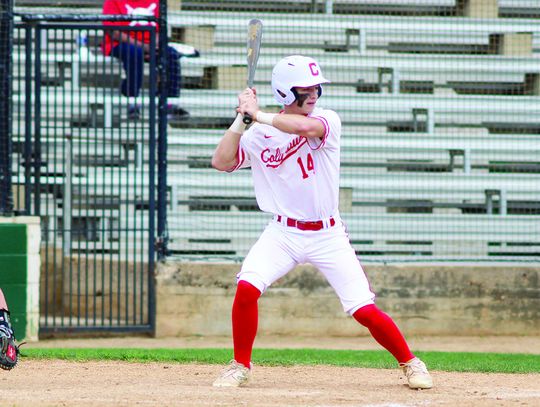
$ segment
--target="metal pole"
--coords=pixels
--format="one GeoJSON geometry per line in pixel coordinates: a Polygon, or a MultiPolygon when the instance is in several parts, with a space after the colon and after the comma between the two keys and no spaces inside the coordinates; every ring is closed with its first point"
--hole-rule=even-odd
{"type": "Polygon", "coordinates": [[[25,115],[25,134],[24,155],[25,177],[25,197],[24,209],[25,214],[29,215],[31,206],[31,196],[33,185],[31,181],[32,174],[31,170],[32,154],[32,75],[32,31],[32,27],[29,23],[25,28],[25,115]]]}
{"type": "Polygon", "coordinates": [[[464,149],[463,152],[463,167],[464,173],[469,174],[471,173],[471,153],[470,149],[464,149]]]}
{"type": "Polygon", "coordinates": [[[500,190],[499,201],[499,211],[501,216],[503,216],[507,215],[507,197],[506,190],[502,189],[500,190]]]}
{"type": "Polygon", "coordinates": [[[163,259],[167,252],[168,238],[166,226],[167,214],[167,113],[168,68],[167,51],[167,46],[168,42],[167,33],[167,0],[161,0],[160,5],[159,32],[159,60],[158,64],[159,84],[159,105],[158,109],[159,115],[158,146],[158,175],[157,218],[157,251],[158,259],[163,259]]]}
{"type": "Polygon", "coordinates": [[[394,94],[399,94],[400,90],[400,71],[396,68],[394,68],[392,73],[391,80],[391,93],[394,94]]]}
{"type": "Polygon", "coordinates": [[[325,3],[325,13],[330,15],[333,14],[333,0],[326,0],[325,3]]]}
{"type": "Polygon", "coordinates": [[[429,135],[434,133],[435,125],[435,114],[433,109],[432,108],[428,108],[426,114],[427,115],[426,122],[426,131],[429,135]]]}
{"type": "Polygon", "coordinates": [[[34,126],[34,148],[33,152],[34,174],[34,215],[40,216],[41,196],[40,198],[41,190],[40,184],[41,168],[41,142],[40,138],[41,128],[41,27],[38,25],[35,32],[35,42],[36,46],[35,51],[34,72],[35,82],[34,117],[35,115],[34,126]]]}
{"type": "MultiPolygon", "coordinates": [[[[156,115],[156,105],[155,101],[157,72],[156,65],[155,51],[156,41],[156,33],[152,32],[150,38],[150,88],[149,123],[150,127],[149,136],[149,178],[148,182],[149,190],[149,204],[148,213],[149,215],[148,236],[148,322],[152,331],[155,331],[156,310],[154,277],[155,245],[154,237],[155,237],[155,190],[156,148],[156,123],[155,119],[156,115]]],[[[141,150],[139,155],[143,155],[141,150]]],[[[141,163],[143,161],[141,156],[141,163]]]]}
{"type": "Polygon", "coordinates": [[[0,46],[0,63],[1,75],[0,94],[1,98],[0,119],[0,157],[3,164],[0,168],[0,214],[11,214],[13,211],[13,206],[11,176],[12,176],[11,169],[12,162],[11,153],[11,128],[12,124],[11,119],[11,86],[12,80],[11,75],[12,57],[13,31],[13,5],[11,0],[6,0],[3,4],[1,11],[1,27],[3,42],[0,46]]]}
{"type": "Polygon", "coordinates": [[[65,258],[69,258],[71,254],[71,237],[72,227],[71,223],[72,217],[72,141],[70,136],[65,137],[66,147],[65,168],[66,176],[63,187],[63,223],[62,227],[63,231],[63,253],[65,258]]]}

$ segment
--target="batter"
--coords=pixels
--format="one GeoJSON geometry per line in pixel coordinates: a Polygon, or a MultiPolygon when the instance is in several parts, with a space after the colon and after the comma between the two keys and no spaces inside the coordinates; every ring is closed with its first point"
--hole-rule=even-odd
{"type": "Polygon", "coordinates": [[[246,257],[237,278],[238,282],[232,312],[234,359],[213,384],[218,387],[236,387],[246,385],[251,379],[252,367],[251,356],[258,325],[258,299],[272,284],[299,264],[311,263],[323,274],[338,296],[345,312],[367,328],[375,339],[394,356],[407,377],[409,386],[416,389],[432,388],[432,380],[424,363],[412,354],[404,337],[392,319],[374,304],[375,295],[350,243],[346,229],[338,210],[339,197],[341,120],[336,112],[315,106],[322,94],[322,85],[329,82],[324,76],[318,63],[312,58],[296,55],[279,60],[272,71],[272,89],[276,100],[285,107],[279,114],[262,112],[259,107],[255,88],[248,88],[239,94],[238,116],[219,142],[211,163],[216,170],[232,172],[242,168],[251,167],[257,203],[262,211],[273,214],[273,218],[246,257]],[[255,123],[247,130],[242,121],[243,114],[250,114],[255,123]]]}

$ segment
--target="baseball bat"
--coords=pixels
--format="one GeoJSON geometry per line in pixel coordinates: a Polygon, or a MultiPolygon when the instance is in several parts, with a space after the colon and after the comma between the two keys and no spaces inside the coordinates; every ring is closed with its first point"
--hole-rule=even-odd
{"type": "MultiPolygon", "coordinates": [[[[252,19],[249,23],[248,28],[247,51],[247,87],[251,88],[253,85],[255,73],[259,56],[262,36],[262,22],[258,19],[252,19]]],[[[252,123],[252,118],[249,114],[245,114],[242,121],[246,124],[252,123]]]]}

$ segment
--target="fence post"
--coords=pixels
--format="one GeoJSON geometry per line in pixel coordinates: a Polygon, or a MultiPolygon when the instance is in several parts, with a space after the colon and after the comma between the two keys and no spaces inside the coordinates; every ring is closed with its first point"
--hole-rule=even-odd
{"type": "Polygon", "coordinates": [[[34,165],[34,169],[33,173],[34,177],[34,181],[33,185],[34,189],[34,209],[33,214],[40,217],[41,211],[41,139],[41,57],[41,28],[38,24],[35,28],[35,47],[34,70],[35,85],[34,90],[34,145],[32,159],[34,165]]]}
{"type": "Polygon", "coordinates": [[[1,21],[0,30],[0,138],[0,178],[0,214],[11,214],[13,210],[11,174],[11,125],[11,75],[13,32],[13,5],[11,0],[6,0],[1,3],[0,16],[1,21]]]}
{"type": "Polygon", "coordinates": [[[25,111],[24,116],[25,120],[24,124],[25,128],[24,132],[25,136],[24,147],[25,191],[24,202],[24,214],[30,215],[32,187],[31,179],[32,173],[31,169],[32,163],[32,89],[33,85],[32,78],[32,68],[33,58],[32,51],[33,47],[32,40],[33,25],[26,23],[25,30],[25,111]]]}
{"type": "Polygon", "coordinates": [[[71,236],[72,230],[72,160],[72,141],[70,136],[65,138],[66,148],[65,166],[64,166],[66,173],[66,177],[63,184],[63,213],[62,232],[63,242],[62,244],[64,257],[68,258],[71,254],[71,244],[72,240],[71,236]]]}
{"type": "Polygon", "coordinates": [[[158,109],[159,115],[158,146],[158,178],[157,211],[157,253],[158,259],[162,259],[167,255],[168,235],[166,228],[167,212],[167,116],[167,106],[168,72],[167,49],[168,40],[167,19],[167,2],[161,0],[160,4],[159,33],[159,58],[158,75],[160,76],[159,87],[159,105],[158,109]]]}

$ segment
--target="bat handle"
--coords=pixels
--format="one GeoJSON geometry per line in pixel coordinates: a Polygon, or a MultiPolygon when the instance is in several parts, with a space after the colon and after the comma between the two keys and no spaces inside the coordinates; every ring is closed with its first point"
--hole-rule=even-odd
{"type": "Polygon", "coordinates": [[[243,117],[243,123],[247,125],[251,124],[253,121],[253,119],[250,114],[246,113],[243,117]]]}

